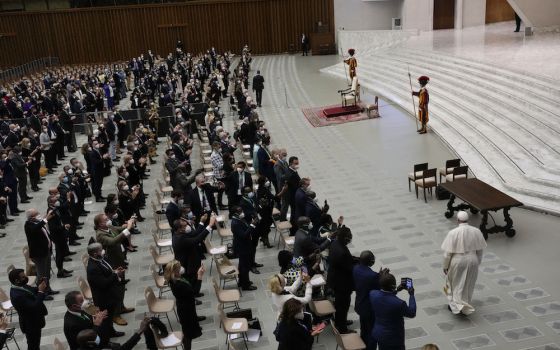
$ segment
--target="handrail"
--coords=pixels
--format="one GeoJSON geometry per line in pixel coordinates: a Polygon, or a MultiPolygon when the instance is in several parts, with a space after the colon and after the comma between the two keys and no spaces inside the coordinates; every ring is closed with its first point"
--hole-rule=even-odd
{"type": "Polygon", "coordinates": [[[9,68],[5,70],[0,70],[0,84],[8,83],[9,82],[20,78],[30,73],[39,71],[47,67],[58,65],[61,63],[58,57],[44,57],[33,61],[26,63],[22,65],[9,68]]]}

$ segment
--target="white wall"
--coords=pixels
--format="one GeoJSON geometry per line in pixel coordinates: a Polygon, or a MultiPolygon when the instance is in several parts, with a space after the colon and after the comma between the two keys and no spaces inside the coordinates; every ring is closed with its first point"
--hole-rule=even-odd
{"type": "Polygon", "coordinates": [[[486,0],[463,0],[462,15],[462,21],[463,27],[469,27],[476,26],[485,25],[486,7],[486,0]]]}
{"type": "Polygon", "coordinates": [[[424,31],[431,31],[433,28],[433,8],[434,0],[404,0],[402,6],[401,14],[403,23],[403,29],[416,29],[424,31]]]}
{"type": "Polygon", "coordinates": [[[403,0],[368,1],[358,0],[334,0],[334,4],[335,26],[337,30],[344,28],[346,30],[384,30],[391,29],[391,18],[400,16],[400,7],[403,0]]]}
{"type": "Polygon", "coordinates": [[[544,27],[560,25],[560,0],[508,0],[513,9],[515,10],[525,23],[523,23],[527,26],[540,27],[544,27]]]}

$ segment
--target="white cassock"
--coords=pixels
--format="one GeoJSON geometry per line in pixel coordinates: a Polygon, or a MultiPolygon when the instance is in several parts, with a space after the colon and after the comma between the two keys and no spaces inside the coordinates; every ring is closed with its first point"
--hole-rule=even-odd
{"type": "Polygon", "coordinates": [[[444,257],[443,268],[448,270],[447,277],[447,285],[446,292],[451,310],[455,314],[462,313],[466,315],[470,314],[475,311],[474,307],[470,305],[478,274],[478,269],[482,259],[483,250],[488,247],[482,233],[478,228],[468,225],[468,223],[460,223],[458,227],[450,231],[442,243],[441,248],[444,252],[444,257]]]}

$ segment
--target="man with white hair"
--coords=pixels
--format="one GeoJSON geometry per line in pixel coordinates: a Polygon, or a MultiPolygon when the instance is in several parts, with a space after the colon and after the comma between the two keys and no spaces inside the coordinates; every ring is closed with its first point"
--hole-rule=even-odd
{"type": "Polygon", "coordinates": [[[479,229],[468,224],[469,215],[464,211],[459,211],[457,215],[457,219],[459,226],[449,232],[443,242],[441,248],[444,252],[443,270],[447,277],[447,284],[445,289],[449,302],[448,308],[454,314],[462,313],[467,316],[475,311],[471,303],[472,297],[478,274],[478,269],[482,259],[483,251],[487,245],[482,233],[479,229]]]}

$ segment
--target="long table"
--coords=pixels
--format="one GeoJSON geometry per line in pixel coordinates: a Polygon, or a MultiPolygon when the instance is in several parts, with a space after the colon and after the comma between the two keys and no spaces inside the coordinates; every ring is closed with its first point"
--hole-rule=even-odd
{"type": "Polygon", "coordinates": [[[513,237],[516,233],[513,228],[513,222],[509,214],[509,210],[513,207],[518,207],[524,204],[484,182],[475,178],[471,178],[442,183],[441,186],[450,193],[450,198],[447,205],[447,210],[445,213],[445,218],[451,218],[455,211],[468,209],[475,214],[480,211],[482,215],[482,219],[480,228],[486,240],[489,234],[504,232],[509,237],[513,237]],[[503,209],[503,213],[506,225],[502,226],[496,225],[494,221],[494,227],[487,227],[489,211],[497,212],[503,209]],[[454,202],[456,198],[461,199],[464,203],[454,206],[454,202]]]}

